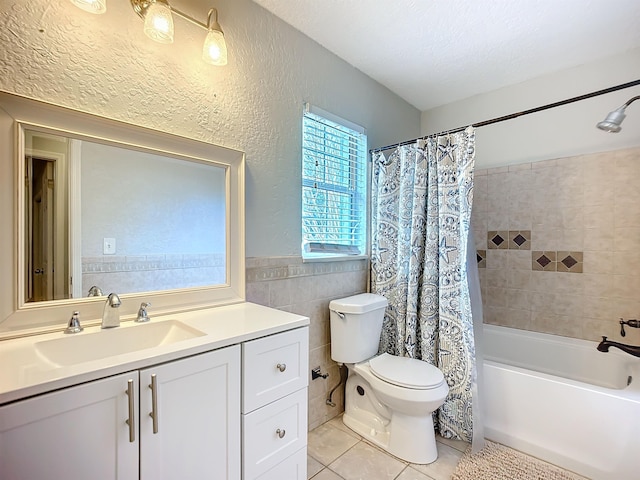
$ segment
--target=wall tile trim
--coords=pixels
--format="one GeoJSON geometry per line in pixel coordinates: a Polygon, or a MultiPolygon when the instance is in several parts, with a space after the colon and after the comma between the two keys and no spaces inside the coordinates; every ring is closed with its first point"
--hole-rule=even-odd
{"type": "Polygon", "coordinates": [[[267,263],[261,258],[254,258],[250,257],[246,259],[246,281],[250,283],[312,276],[336,273],[342,273],[366,271],[368,269],[369,259],[362,259],[346,261],[303,263],[301,257],[272,257],[272,264],[267,263]]]}

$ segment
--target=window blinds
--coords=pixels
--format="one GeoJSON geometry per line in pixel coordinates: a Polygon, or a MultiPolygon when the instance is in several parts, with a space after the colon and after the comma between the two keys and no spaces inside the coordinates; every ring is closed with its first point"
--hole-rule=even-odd
{"type": "Polygon", "coordinates": [[[303,245],[306,252],[361,254],[365,252],[366,230],[365,220],[366,180],[366,136],[364,129],[348,122],[349,127],[337,122],[336,117],[329,114],[325,117],[307,109],[303,116],[302,214],[303,245]]]}

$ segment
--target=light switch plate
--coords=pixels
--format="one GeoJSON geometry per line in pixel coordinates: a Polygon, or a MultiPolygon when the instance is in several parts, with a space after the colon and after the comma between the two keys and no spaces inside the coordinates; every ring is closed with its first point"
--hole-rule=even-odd
{"type": "Polygon", "coordinates": [[[116,239],[114,238],[104,238],[103,241],[103,254],[108,255],[112,255],[116,253],[116,239]]]}

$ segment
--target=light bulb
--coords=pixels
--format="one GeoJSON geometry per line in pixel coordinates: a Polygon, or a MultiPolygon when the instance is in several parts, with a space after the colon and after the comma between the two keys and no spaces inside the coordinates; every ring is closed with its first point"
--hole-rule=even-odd
{"type": "Polygon", "coordinates": [[[170,7],[164,2],[156,1],[150,5],[145,14],[144,33],[151,39],[160,43],[173,43],[174,31],[173,21],[170,7]]]}
{"type": "Polygon", "coordinates": [[[97,14],[102,14],[106,12],[106,0],[71,0],[72,3],[79,8],[90,13],[97,14]]]}
{"type": "Polygon", "coordinates": [[[224,35],[221,31],[210,29],[207,35],[203,47],[203,52],[202,57],[205,62],[218,66],[223,66],[227,64],[227,50],[226,43],[224,39],[224,35]]]}

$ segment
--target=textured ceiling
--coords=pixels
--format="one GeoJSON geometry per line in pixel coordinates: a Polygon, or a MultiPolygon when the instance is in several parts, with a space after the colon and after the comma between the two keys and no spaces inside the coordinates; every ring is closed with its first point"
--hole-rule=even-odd
{"type": "Polygon", "coordinates": [[[640,47],[640,0],[328,0],[253,0],[366,74],[381,83],[419,109],[424,110],[567,68],[640,47]]]}

